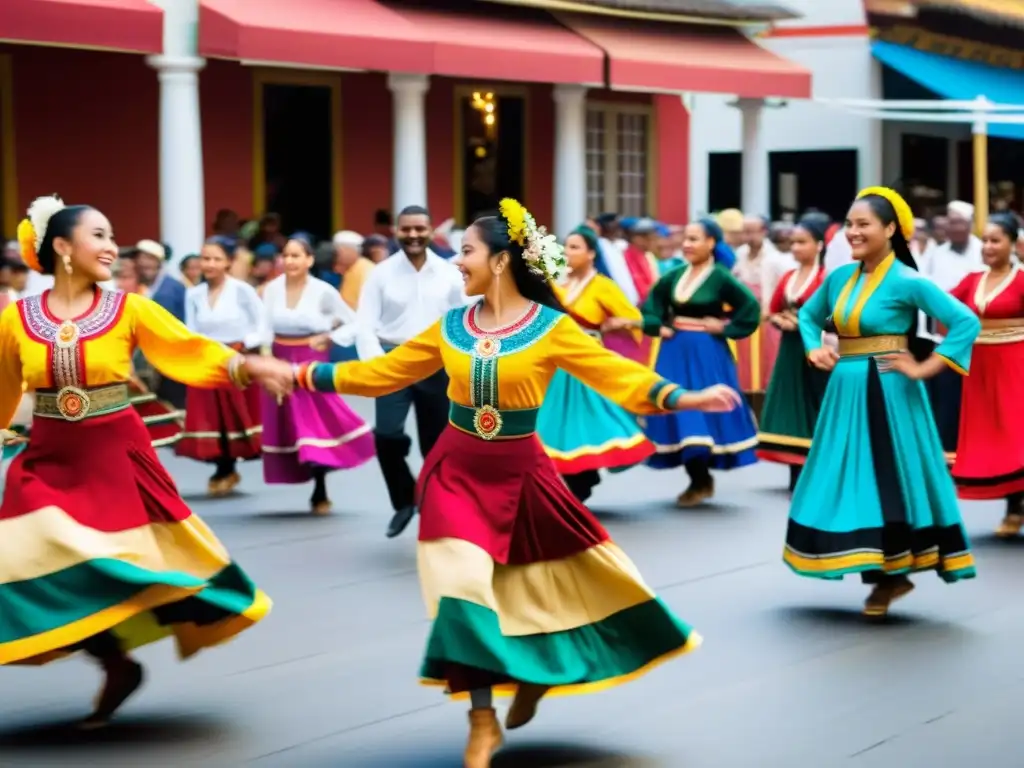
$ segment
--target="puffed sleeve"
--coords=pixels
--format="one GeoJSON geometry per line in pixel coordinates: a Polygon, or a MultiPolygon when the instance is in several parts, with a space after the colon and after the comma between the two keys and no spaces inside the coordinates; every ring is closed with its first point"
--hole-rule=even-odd
{"type": "Polygon", "coordinates": [[[244,348],[251,350],[260,348],[271,343],[273,339],[273,335],[270,329],[268,313],[256,290],[249,284],[239,280],[238,293],[240,306],[248,321],[250,330],[242,341],[244,348]]]}
{"type": "Polygon", "coordinates": [[[722,268],[718,269],[723,278],[721,289],[721,299],[732,308],[729,314],[729,322],[725,327],[723,335],[730,339],[742,339],[750,336],[759,328],[761,321],[761,304],[751,290],[730,272],[722,268]]]}
{"type": "Polygon", "coordinates": [[[657,414],[672,411],[685,391],[677,385],[663,378],[644,366],[610,351],[584,332],[571,317],[565,315],[551,332],[552,355],[557,365],[571,375],[629,411],[641,415],[657,414]]]}
{"type": "Polygon", "coordinates": [[[659,336],[661,327],[665,324],[671,304],[671,295],[677,280],[685,267],[679,267],[667,273],[658,280],[649,293],[641,308],[644,334],[651,336],[659,336]]]}
{"type": "MultiPolygon", "coordinates": [[[[639,308],[629,301],[625,294],[613,280],[607,278],[600,281],[600,292],[598,298],[599,305],[605,314],[605,319],[614,318],[619,318],[643,324],[643,316],[639,308]]],[[[638,327],[630,330],[634,340],[639,343],[643,335],[642,328],[638,327]]]]}
{"type": "Polygon", "coordinates": [[[21,324],[17,304],[11,303],[0,312],[0,427],[5,429],[9,427],[16,413],[23,394],[22,379],[22,370],[19,343],[21,324]]]}
{"type": "Polygon", "coordinates": [[[328,363],[311,363],[300,367],[296,377],[299,385],[310,390],[373,397],[380,397],[405,388],[436,373],[443,365],[440,348],[441,330],[441,320],[419,335],[381,356],[366,360],[332,364],[328,363]]]}
{"type": "Polygon", "coordinates": [[[238,354],[225,345],[190,331],[187,326],[158,304],[140,296],[129,294],[126,298],[126,312],[130,313],[134,337],[145,358],[161,373],[185,384],[199,388],[215,388],[230,383],[229,362],[238,354]]]}
{"type": "Polygon", "coordinates": [[[907,282],[910,286],[908,300],[919,309],[942,324],[947,330],[945,338],[934,350],[952,369],[964,375],[968,375],[973,345],[981,330],[981,323],[977,316],[960,301],[945,292],[929,279],[915,274],[907,282]]]}
{"type": "Polygon", "coordinates": [[[805,350],[808,354],[822,346],[822,337],[831,309],[828,297],[830,284],[835,279],[835,275],[841,275],[840,279],[845,280],[848,273],[841,269],[837,272],[829,273],[826,277],[821,287],[817,289],[800,309],[798,315],[798,325],[805,350]]]}

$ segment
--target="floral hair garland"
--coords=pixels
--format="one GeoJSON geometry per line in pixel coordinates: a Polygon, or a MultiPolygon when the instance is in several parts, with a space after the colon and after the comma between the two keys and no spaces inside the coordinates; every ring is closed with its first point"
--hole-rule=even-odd
{"type": "Polygon", "coordinates": [[[562,246],[557,242],[556,236],[548,233],[545,227],[537,225],[536,221],[526,208],[514,198],[504,198],[499,205],[499,211],[507,224],[509,239],[523,247],[523,258],[532,272],[548,281],[558,281],[566,274],[567,262],[562,246]]]}
{"type": "Polygon", "coordinates": [[[57,213],[66,207],[62,199],[56,195],[36,198],[27,210],[27,218],[20,222],[17,229],[17,239],[22,260],[32,271],[43,272],[42,267],[39,261],[38,251],[42,244],[51,218],[57,213]]]}

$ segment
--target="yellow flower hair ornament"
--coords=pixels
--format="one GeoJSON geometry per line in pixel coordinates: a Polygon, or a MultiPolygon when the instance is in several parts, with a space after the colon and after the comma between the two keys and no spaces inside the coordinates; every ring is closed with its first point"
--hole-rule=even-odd
{"type": "Polygon", "coordinates": [[[51,218],[57,213],[66,207],[61,198],[55,195],[36,198],[27,210],[27,218],[20,222],[17,229],[17,239],[22,260],[31,270],[42,273],[42,268],[38,253],[44,239],[51,218]]]}
{"type": "Polygon", "coordinates": [[[908,243],[912,239],[916,229],[912,210],[904,198],[897,191],[884,187],[877,186],[865,188],[856,195],[858,200],[867,196],[877,196],[886,199],[892,206],[897,217],[897,221],[900,231],[908,243]]]}
{"type": "Polygon", "coordinates": [[[526,208],[519,202],[511,198],[504,198],[499,205],[499,210],[508,227],[508,235],[511,241],[523,247],[523,257],[531,271],[549,281],[557,281],[563,277],[567,269],[567,261],[562,247],[558,242],[556,236],[548,233],[545,227],[539,226],[526,208]]]}

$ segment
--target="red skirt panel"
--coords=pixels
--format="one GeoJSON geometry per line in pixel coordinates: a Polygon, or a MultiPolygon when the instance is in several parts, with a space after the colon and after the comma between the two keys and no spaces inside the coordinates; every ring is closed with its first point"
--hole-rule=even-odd
{"type": "Polygon", "coordinates": [[[454,538],[469,542],[485,550],[495,561],[504,565],[520,565],[569,557],[608,540],[609,535],[588,509],[570,492],[536,436],[519,439],[486,441],[449,426],[427,457],[419,479],[420,541],[454,538]]]}
{"type": "Polygon", "coordinates": [[[260,458],[262,446],[261,406],[259,388],[254,385],[243,390],[233,387],[210,389],[188,388],[184,431],[174,450],[177,455],[205,462],[211,462],[226,458],[249,460],[260,458]]]}
{"type": "Polygon", "coordinates": [[[964,378],[956,460],[951,472],[960,498],[980,500],[1005,498],[1010,494],[1024,491],[1024,411],[1019,396],[1017,384],[1024,380],[1024,341],[1008,344],[974,346],[970,375],[964,378]]]}
{"type": "Polygon", "coordinates": [[[129,408],[116,413],[73,423],[58,419],[36,418],[31,426],[31,439],[24,452],[13,461],[8,471],[0,513],[0,519],[15,518],[49,506],[60,508],[83,526],[106,532],[118,532],[150,524],[185,520],[192,514],[179,495],[173,480],[162,465],[151,444],[151,436],[135,410],[129,408]]]}

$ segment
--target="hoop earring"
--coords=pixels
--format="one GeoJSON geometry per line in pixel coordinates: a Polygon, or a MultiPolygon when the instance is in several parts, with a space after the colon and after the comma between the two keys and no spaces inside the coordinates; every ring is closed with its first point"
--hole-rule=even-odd
{"type": "Polygon", "coordinates": [[[69,254],[64,254],[62,257],[63,265],[66,272],[69,276],[73,273],[73,270],[71,262],[71,258],[69,254]]]}

